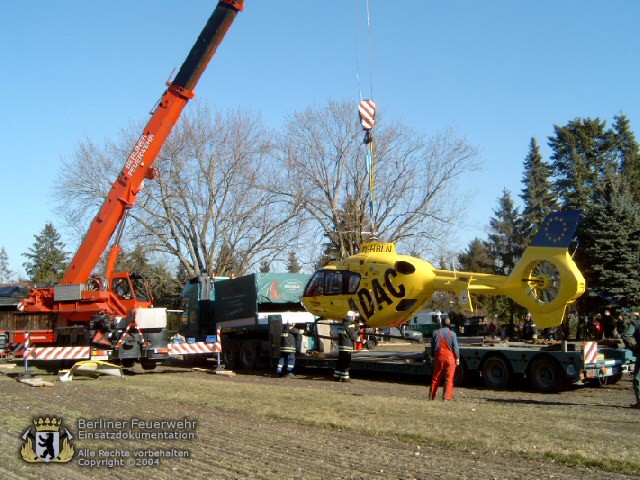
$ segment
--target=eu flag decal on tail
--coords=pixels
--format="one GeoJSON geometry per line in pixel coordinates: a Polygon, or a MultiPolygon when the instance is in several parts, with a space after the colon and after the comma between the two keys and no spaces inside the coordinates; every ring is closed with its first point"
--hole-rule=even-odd
{"type": "Polygon", "coordinates": [[[541,226],[531,245],[537,247],[568,248],[572,242],[576,231],[579,218],[581,212],[578,210],[568,210],[570,211],[553,212],[547,217],[541,226]]]}

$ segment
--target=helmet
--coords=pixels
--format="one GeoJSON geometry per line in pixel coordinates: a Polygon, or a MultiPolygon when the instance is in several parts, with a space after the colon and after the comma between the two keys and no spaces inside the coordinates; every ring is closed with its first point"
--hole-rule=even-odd
{"type": "Polygon", "coordinates": [[[358,314],[355,312],[350,310],[350,311],[347,312],[344,318],[348,320],[354,320],[355,318],[358,314]]]}

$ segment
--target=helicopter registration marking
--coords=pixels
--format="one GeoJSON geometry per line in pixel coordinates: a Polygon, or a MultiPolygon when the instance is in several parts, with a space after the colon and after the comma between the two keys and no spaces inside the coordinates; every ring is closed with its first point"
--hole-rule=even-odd
{"type": "Polygon", "coordinates": [[[396,253],[395,244],[391,243],[366,243],[361,246],[361,253],[365,254],[372,253],[396,253]]]}

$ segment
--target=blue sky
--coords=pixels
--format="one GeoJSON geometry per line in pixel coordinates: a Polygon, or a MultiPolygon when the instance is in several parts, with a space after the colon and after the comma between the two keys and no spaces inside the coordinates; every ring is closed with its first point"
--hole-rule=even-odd
{"type": "MultiPolygon", "coordinates": [[[[370,0],[372,14],[374,98],[385,117],[398,120],[428,135],[452,126],[481,152],[482,171],[465,176],[459,190],[468,193],[467,209],[460,214],[465,225],[457,238],[461,249],[475,236],[485,237],[485,228],[504,187],[519,195],[523,161],[532,135],[539,138],[545,158],[550,154],[546,142],[556,124],[561,125],[577,117],[599,117],[610,122],[615,114],[626,113],[638,137],[640,121],[640,59],[637,32],[640,2],[550,1],[410,1],[370,0]]],[[[3,61],[2,89],[3,107],[0,117],[0,168],[2,173],[0,246],[5,246],[13,269],[22,273],[23,256],[47,221],[61,224],[53,205],[52,190],[61,167],[61,159],[70,156],[76,144],[87,136],[98,142],[115,137],[120,129],[144,118],[164,89],[164,82],[182,62],[216,3],[210,0],[191,0],[181,4],[167,0],[111,0],[107,2],[33,0],[7,3],[0,18],[0,57],[3,61]]],[[[366,27],[365,0],[249,0],[197,87],[196,94],[214,109],[247,108],[260,112],[268,125],[278,128],[289,113],[333,99],[359,100],[356,78],[356,22],[360,22],[360,67],[364,96],[369,96],[369,50],[363,31],[366,27]]]]}

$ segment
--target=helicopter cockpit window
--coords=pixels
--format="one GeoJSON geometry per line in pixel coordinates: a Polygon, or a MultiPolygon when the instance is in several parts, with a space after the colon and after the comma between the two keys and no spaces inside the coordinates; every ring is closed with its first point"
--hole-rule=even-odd
{"type": "Polygon", "coordinates": [[[360,280],[360,275],[356,273],[352,272],[348,272],[348,277],[347,289],[346,293],[350,294],[354,294],[356,293],[359,286],[360,280]]]}
{"type": "Polygon", "coordinates": [[[305,291],[305,296],[313,296],[324,295],[324,283],[325,277],[324,272],[316,272],[310,281],[305,291]]]}
{"type": "Polygon", "coordinates": [[[326,288],[325,295],[337,295],[342,294],[342,278],[343,280],[342,272],[327,272],[326,277],[326,288]]]}

